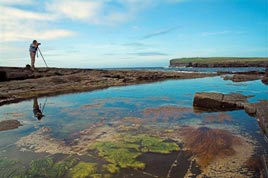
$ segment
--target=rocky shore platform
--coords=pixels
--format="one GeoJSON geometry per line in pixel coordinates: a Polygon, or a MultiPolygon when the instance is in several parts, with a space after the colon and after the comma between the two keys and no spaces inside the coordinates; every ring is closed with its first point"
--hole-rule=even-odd
{"type": "Polygon", "coordinates": [[[259,125],[261,129],[264,134],[267,141],[268,143],[268,100],[262,100],[258,102],[254,103],[251,103],[247,101],[248,96],[245,96],[239,93],[224,94],[220,93],[204,92],[197,92],[194,97],[193,106],[195,107],[199,110],[208,111],[228,111],[233,110],[244,109],[246,113],[257,118],[259,125]]]}
{"type": "Polygon", "coordinates": [[[107,88],[114,86],[121,86],[154,82],[172,79],[189,79],[193,78],[210,77],[218,74],[198,73],[168,72],[161,71],[139,70],[111,70],[89,69],[77,69],[55,68],[39,68],[33,72],[29,68],[7,67],[0,67],[0,105],[16,102],[42,96],[51,96],[70,93],[88,91],[107,88]]]}

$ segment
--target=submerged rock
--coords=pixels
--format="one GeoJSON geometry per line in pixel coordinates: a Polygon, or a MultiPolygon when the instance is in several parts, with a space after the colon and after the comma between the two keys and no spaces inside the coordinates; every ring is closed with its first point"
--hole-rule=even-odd
{"type": "Polygon", "coordinates": [[[9,130],[15,129],[23,125],[17,120],[3,120],[5,121],[1,121],[0,124],[0,131],[9,130]]]}
{"type": "Polygon", "coordinates": [[[193,112],[192,108],[183,107],[169,106],[161,106],[163,107],[153,108],[148,108],[144,110],[144,114],[143,112],[145,118],[150,120],[150,119],[154,121],[159,120],[166,121],[179,119],[184,115],[191,113],[193,113],[193,112]]]}

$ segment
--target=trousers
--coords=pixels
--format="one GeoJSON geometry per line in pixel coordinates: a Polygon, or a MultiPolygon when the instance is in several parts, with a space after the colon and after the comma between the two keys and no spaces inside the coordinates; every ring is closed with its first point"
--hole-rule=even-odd
{"type": "Polygon", "coordinates": [[[36,53],[32,52],[30,52],[31,62],[31,66],[33,70],[35,67],[35,57],[36,53]]]}

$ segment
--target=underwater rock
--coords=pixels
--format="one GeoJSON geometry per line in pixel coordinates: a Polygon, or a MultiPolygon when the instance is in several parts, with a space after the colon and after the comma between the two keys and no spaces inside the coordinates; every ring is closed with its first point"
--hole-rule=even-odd
{"type": "Polygon", "coordinates": [[[194,97],[193,106],[196,107],[203,108],[214,111],[229,110],[243,109],[243,104],[247,102],[247,96],[245,96],[239,93],[223,94],[219,93],[201,92],[197,92],[194,97]]]}
{"type": "Polygon", "coordinates": [[[60,153],[65,154],[77,154],[74,152],[70,150],[72,149],[68,146],[67,146],[62,142],[53,138],[51,138],[49,134],[46,133],[48,132],[43,132],[43,130],[42,128],[38,130],[34,132],[33,132],[27,136],[19,138],[21,139],[17,141],[16,144],[21,150],[33,151],[38,152],[46,152],[52,154],[60,153]]]}
{"type": "Polygon", "coordinates": [[[60,153],[63,154],[74,154],[81,155],[86,154],[89,146],[100,140],[105,141],[113,141],[117,140],[118,134],[115,130],[116,129],[111,127],[105,126],[95,127],[88,130],[86,129],[80,132],[79,133],[74,140],[68,141],[68,143],[64,140],[59,140],[50,136],[50,129],[43,127],[27,136],[20,138],[15,144],[19,147],[21,151],[25,151],[44,152],[52,154],[60,153]]]}
{"type": "Polygon", "coordinates": [[[134,131],[140,129],[141,125],[142,127],[143,120],[139,118],[133,117],[126,117],[124,118],[119,120],[115,122],[113,122],[113,124],[119,132],[120,131],[134,131]]]}
{"type": "Polygon", "coordinates": [[[229,121],[231,121],[232,118],[231,115],[224,113],[218,113],[216,114],[209,114],[205,115],[204,121],[207,123],[219,123],[229,121]]]}
{"type": "Polygon", "coordinates": [[[0,131],[10,130],[18,128],[19,126],[23,126],[22,125],[18,120],[3,120],[5,121],[1,121],[0,124],[0,131]]]}
{"type": "Polygon", "coordinates": [[[192,113],[193,112],[192,108],[181,107],[171,106],[161,106],[163,107],[155,108],[148,108],[144,110],[144,117],[147,119],[151,119],[156,120],[160,119],[164,121],[167,121],[171,119],[179,119],[184,115],[188,113],[192,113]]]}

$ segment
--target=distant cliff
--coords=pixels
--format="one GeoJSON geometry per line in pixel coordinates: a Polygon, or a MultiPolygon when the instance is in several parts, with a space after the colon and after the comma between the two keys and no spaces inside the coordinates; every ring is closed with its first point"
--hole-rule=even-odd
{"type": "Polygon", "coordinates": [[[170,62],[170,67],[217,67],[268,67],[268,58],[246,58],[226,57],[211,57],[203,58],[198,57],[194,58],[183,58],[171,59],[170,62]]]}

